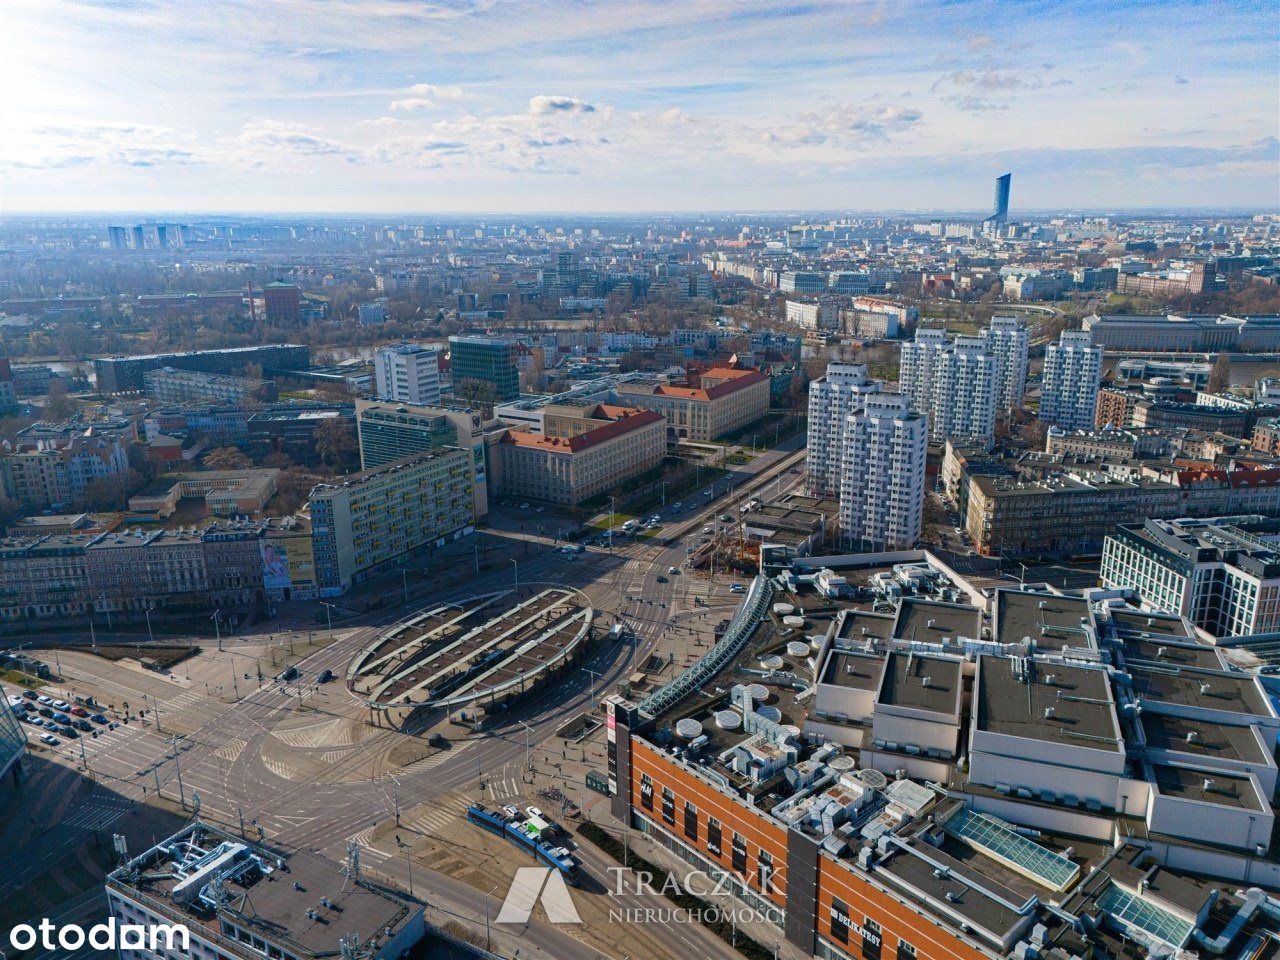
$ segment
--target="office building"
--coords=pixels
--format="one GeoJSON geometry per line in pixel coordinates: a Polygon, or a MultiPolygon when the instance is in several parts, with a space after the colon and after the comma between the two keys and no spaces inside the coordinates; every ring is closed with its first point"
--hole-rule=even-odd
{"type": "Polygon", "coordinates": [[[984,229],[997,233],[1001,232],[1007,223],[1011,185],[1011,173],[1007,173],[996,178],[992,214],[984,220],[984,229]]]}
{"type": "Polygon", "coordinates": [[[1171,611],[1183,616],[1213,637],[1225,638],[1280,631],[1280,522],[1250,515],[1206,519],[1148,520],[1119,527],[1105,539],[1100,579],[1106,588],[1132,590],[1144,609],[1171,611]]]}
{"type": "Polygon", "coordinates": [[[149,397],[159,404],[180,406],[205,404],[248,405],[274,402],[279,398],[274,381],[177,369],[166,367],[148,371],[144,375],[145,388],[149,397]]]}
{"type": "Polygon", "coordinates": [[[1008,316],[994,316],[983,335],[989,352],[995,360],[997,388],[997,409],[1002,412],[1018,410],[1022,405],[1028,367],[1029,337],[1027,330],[1020,318],[1008,316]]]}
{"type": "Polygon", "coordinates": [[[108,226],[108,244],[110,249],[114,251],[120,251],[129,249],[128,232],[124,226],[108,226]]]}
{"type": "Polygon", "coordinates": [[[458,447],[472,453],[475,474],[474,497],[475,516],[479,518],[487,515],[488,493],[487,442],[484,422],[479,414],[467,408],[428,407],[367,400],[356,400],[356,423],[362,470],[367,470],[443,447],[458,447]]]}
{"type": "Polygon", "coordinates": [[[879,392],[883,383],[868,378],[866,364],[830,362],[824,376],[810,383],[808,403],[806,470],[805,482],[807,494],[821,498],[835,498],[840,495],[845,436],[850,415],[862,410],[868,395],[879,392]]]}
{"type": "Polygon", "coordinates": [[[666,423],[655,411],[600,404],[576,406],[548,406],[544,412],[543,434],[512,430],[505,433],[497,445],[497,482],[505,495],[574,506],[601,494],[622,488],[627,482],[659,466],[666,455],[666,423]]]}
{"type": "Polygon", "coordinates": [[[351,438],[355,438],[355,421],[354,404],[320,405],[277,405],[251,414],[245,421],[244,448],[249,455],[259,460],[273,453],[285,453],[295,464],[316,465],[322,461],[316,445],[317,433],[328,421],[338,420],[351,431],[351,438]]]}
{"type": "Polygon", "coordinates": [[[387,884],[368,882],[350,862],[344,866],[310,852],[271,849],[197,820],[110,872],[105,885],[109,914],[118,925],[138,925],[142,930],[179,928],[187,933],[185,943],[167,932],[135,949],[120,949],[120,956],[133,960],[170,960],[179,956],[206,960],[262,960],[268,958],[303,960],[344,957],[399,960],[422,941],[427,931],[420,902],[396,894],[387,884]]]}
{"type": "Polygon", "coordinates": [[[1202,262],[1174,264],[1165,269],[1136,272],[1122,272],[1117,275],[1116,288],[1118,293],[1125,295],[1165,298],[1173,298],[1207,292],[1217,287],[1217,272],[1213,264],[1202,262]]]}
{"type": "Polygon", "coordinates": [[[309,508],[317,583],[322,596],[336,596],[376,572],[403,561],[409,555],[456,539],[472,531],[475,520],[472,491],[474,471],[470,452],[454,448],[442,448],[355,474],[340,481],[317,485],[311,492],[309,508]]]}
{"type": "Polygon", "coordinates": [[[1097,399],[1102,369],[1103,349],[1094,345],[1089,331],[1063,331],[1057,343],[1048,345],[1046,350],[1039,418],[1051,425],[1070,430],[1086,430],[1094,427],[1097,399]]]}
{"type": "Polygon", "coordinates": [[[769,410],[770,394],[769,378],[757,371],[725,367],[713,367],[700,374],[696,387],[638,382],[619,383],[616,389],[619,402],[659,413],[667,420],[669,437],[697,440],[713,440],[741,430],[765,416],[769,410]]]}
{"type": "Polygon", "coordinates": [[[438,352],[435,348],[414,344],[402,344],[380,348],[375,356],[375,378],[377,394],[380,399],[429,406],[439,406],[441,391],[438,352]]]}
{"type": "Polygon", "coordinates": [[[271,324],[284,325],[300,325],[302,321],[302,295],[300,286],[278,279],[263,286],[263,295],[267,322],[271,324]]]}
{"type": "Polygon", "coordinates": [[[873,392],[865,396],[861,407],[848,415],[842,444],[840,490],[840,529],[842,540],[861,549],[906,549],[915,545],[921,531],[925,484],[925,474],[928,439],[926,418],[912,411],[909,399],[905,395],[873,392]]]}
{"type": "Polygon", "coordinates": [[[247,364],[257,364],[267,374],[274,370],[290,370],[305,369],[310,366],[309,346],[294,344],[269,345],[183,352],[99,358],[94,361],[96,383],[99,391],[112,394],[144,390],[146,372],[166,367],[182,370],[221,374],[241,374],[247,364]]]}
{"type": "Polygon", "coordinates": [[[451,336],[449,340],[450,348],[450,368],[455,395],[470,381],[493,385],[493,402],[502,403],[516,400],[520,395],[519,374],[515,357],[515,341],[471,336],[451,336]]]}
{"type": "Polygon", "coordinates": [[[950,438],[968,438],[989,442],[993,436],[999,384],[996,359],[989,351],[986,338],[962,336],[950,341],[941,328],[918,329],[914,340],[903,344],[901,352],[900,377],[901,391],[909,397],[916,412],[927,416],[930,441],[942,444],[950,438]]]}
{"type": "Polygon", "coordinates": [[[1236,317],[1225,315],[1095,315],[1084,318],[1083,329],[1092,333],[1095,343],[1107,350],[1167,352],[1214,353],[1221,351],[1238,352],[1273,352],[1280,349],[1280,316],[1260,316],[1236,317]]]}

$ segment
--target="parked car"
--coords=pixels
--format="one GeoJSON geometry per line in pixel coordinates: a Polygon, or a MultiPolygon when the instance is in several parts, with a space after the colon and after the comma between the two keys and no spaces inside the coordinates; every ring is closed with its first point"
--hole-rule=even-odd
{"type": "Polygon", "coordinates": [[[44,743],[51,746],[56,746],[60,744],[60,742],[57,737],[47,733],[40,736],[40,740],[44,743]]]}
{"type": "Polygon", "coordinates": [[[40,704],[48,706],[54,704],[53,698],[46,695],[38,695],[37,700],[40,704]]]}
{"type": "Polygon", "coordinates": [[[22,720],[34,726],[38,727],[43,726],[43,720],[37,716],[31,714],[27,714],[22,717],[22,720]]]}
{"type": "Polygon", "coordinates": [[[79,739],[79,734],[75,728],[69,725],[64,725],[59,728],[59,733],[69,739],[79,739]]]}
{"type": "Polygon", "coordinates": [[[39,695],[33,690],[23,690],[21,695],[25,698],[32,700],[38,700],[39,695]]]}
{"type": "Polygon", "coordinates": [[[722,514],[718,517],[721,522],[730,523],[733,519],[730,515],[726,514],[722,514]]]}
{"type": "Polygon", "coordinates": [[[54,717],[54,712],[51,707],[46,707],[39,708],[38,712],[41,717],[50,718],[54,717]]]}
{"type": "Polygon", "coordinates": [[[93,730],[92,724],[86,719],[81,718],[76,720],[73,725],[76,729],[87,732],[93,730]]]}
{"type": "Polygon", "coordinates": [[[76,717],[86,717],[89,715],[87,710],[79,706],[74,706],[67,712],[76,717]]]}
{"type": "Polygon", "coordinates": [[[66,711],[70,709],[70,704],[63,700],[53,700],[53,706],[60,711],[66,711]]]}
{"type": "Polygon", "coordinates": [[[60,723],[65,724],[70,722],[71,718],[67,713],[57,710],[52,713],[52,718],[60,723]]]}
{"type": "Polygon", "coordinates": [[[107,725],[109,721],[105,715],[101,714],[94,714],[89,718],[95,723],[99,725],[107,725]]]}

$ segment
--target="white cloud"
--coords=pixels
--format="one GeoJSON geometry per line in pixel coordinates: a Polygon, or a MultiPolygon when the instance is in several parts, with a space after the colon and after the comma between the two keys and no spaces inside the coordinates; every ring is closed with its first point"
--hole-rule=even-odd
{"type": "Polygon", "coordinates": [[[594,113],[597,109],[595,105],[575,97],[538,95],[531,98],[529,102],[529,114],[536,116],[544,116],[556,114],[583,114],[594,113]]]}
{"type": "Polygon", "coordinates": [[[460,86],[441,86],[424,83],[420,83],[411,86],[404,91],[404,96],[391,102],[390,109],[394,111],[415,112],[436,109],[443,101],[457,101],[465,98],[465,93],[460,86]]]}

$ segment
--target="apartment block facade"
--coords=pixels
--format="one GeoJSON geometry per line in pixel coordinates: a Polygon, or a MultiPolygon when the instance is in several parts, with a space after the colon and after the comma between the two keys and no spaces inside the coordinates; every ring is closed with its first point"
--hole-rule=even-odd
{"type": "Polygon", "coordinates": [[[810,383],[808,405],[806,471],[806,491],[810,496],[832,498],[839,497],[842,477],[844,439],[850,414],[862,409],[868,396],[881,390],[882,382],[868,378],[866,364],[832,362],[827,365],[825,375],[810,383]]]}
{"type": "Polygon", "coordinates": [[[900,394],[874,393],[867,396],[861,409],[848,415],[841,456],[840,523],[842,540],[871,549],[905,549],[914,546],[921,532],[928,438],[926,417],[912,411],[908,397],[900,394]]]}
{"type": "Polygon", "coordinates": [[[1020,318],[1009,316],[996,316],[991,319],[989,326],[983,335],[989,352],[995,360],[997,388],[997,410],[1006,412],[1019,409],[1022,405],[1028,367],[1029,341],[1028,331],[1020,318]]]}
{"type": "Polygon", "coordinates": [[[31,510],[40,510],[71,505],[83,497],[89,485],[96,480],[121,479],[128,469],[127,448],[123,436],[109,433],[99,435],[90,430],[67,441],[39,441],[33,449],[21,449],[0,459],[0,485],[6,494],[31,510]]]}
{"type": "Polygon", "coordinates": [[[144,373],[145,388],[149,397],[159,404],[176,406],[210,404],[240,405],[275,402],[277,398],[276,386],[272,381],[164,367],[144,373]]]}
{"type": "Polygon", "coordinates": [[[378,398],[386,400],[422,405],[434,406],[440,404],[441,390],[438,351],[434,348],[413,344],[403,344],[381,348],[375,355],[375,381],[378,398]]]}
{"type": "Polygon", "coordinates": [[[986,338],[962,336],[950,341],[941,329],[930,328],[918,330],[914,341],[902,345],[900,372],[901,390],[910,398],[914,411],[928,417],[930,441],[941,444],[952,437],[990,440],[994,433],[995,415],[1000,388],[996,359],[989,350],[986,338]]]}
{"type": "Polygon", "coordinates": [[[471,452],[475,473],[474,501],[476,518],[487,516],[489,475],[484,421],[480,414],[468,408],[424,406],[357,399],[356,404],[356,424],[362,469],[366,470],[445,446],[455,446],[471,452]]]}
{"type": "Polygon", "coordinates": [[[1092,336],[1086,331],[1064,331],[1056,344],[1049,345],[1046,350],[1039,418],[1051,425],[1070,430],[1087,430],[1094,426],[1103,357],[1103,348],[1093,345],[1092,336]]]}
{"type": "Polygon", "coordinates": [[[475,519],[472,491],[474,474],[470,452],[454,448],[443,448],[346,477],[343,481],[318,485],[311,491],[310,510],[316,576],[321,596],[336,596],[361,580],[419,550],[455,539],[473,530],[475,519]]]}

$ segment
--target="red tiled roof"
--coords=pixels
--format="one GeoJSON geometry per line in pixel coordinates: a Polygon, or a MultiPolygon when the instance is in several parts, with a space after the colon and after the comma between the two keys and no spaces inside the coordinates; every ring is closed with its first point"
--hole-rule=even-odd
{"type": "Polygon", "coordinates": [[[652,411],[642,411],[631,408],[610,408],[616,411],[627,411],[623,415],[594,429],[571,438],[546,437],[522,431],[507,431],[499,443],[542,449],[565,453],[576,453],[630,432],[663,420],[661,415],[652,411]]]}
{"type": "Polygon", "coordinates": [[[715,379],[724,381],[707,388],[696,388],[660,386],[655,389],[655,395],[679,397],[703,401],[714,399],[730,394],[744,388],[768,380],[760,371],[720,367],[704,370],[700,376],[702,380],[715,379]]]}

